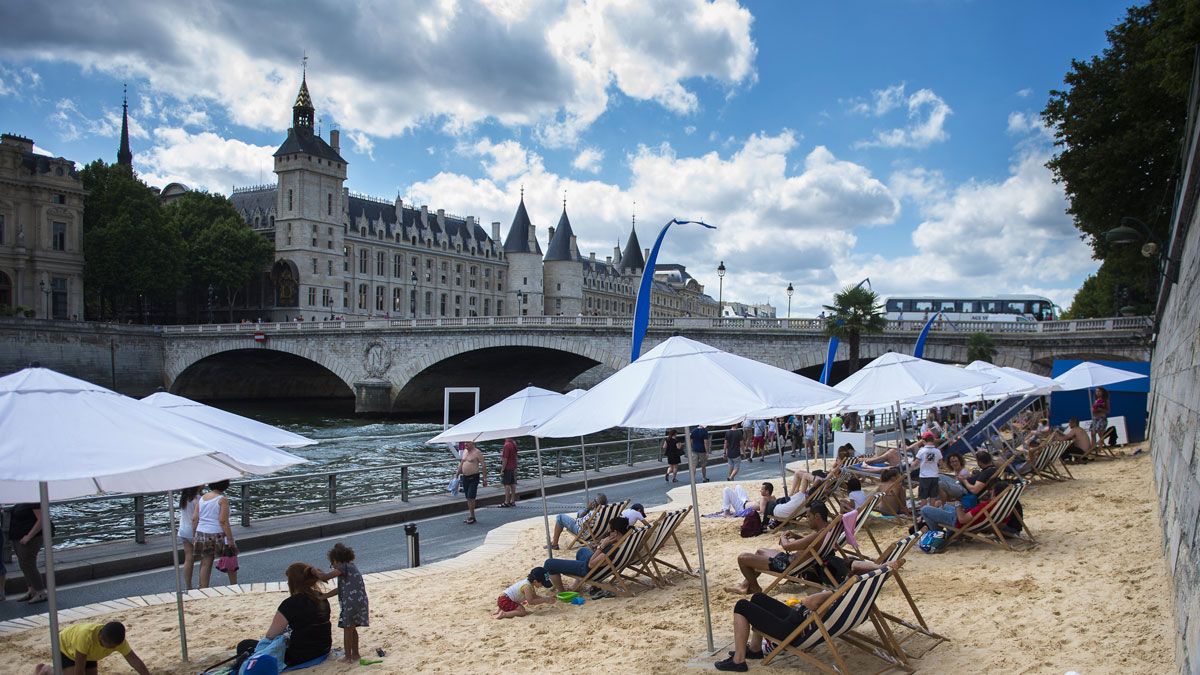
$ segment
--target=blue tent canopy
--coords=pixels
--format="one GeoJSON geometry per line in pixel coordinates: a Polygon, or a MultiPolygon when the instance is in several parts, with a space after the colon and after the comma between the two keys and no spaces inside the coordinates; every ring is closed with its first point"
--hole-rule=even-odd
{"type": "MultiPolygon", "coordinates": [[[[1130,442],[1139,442],[1145,439],[1149,388],[1150,362],[1090,360],[1098,364],[1145,375],[1148,377],[1106,386],[1111,398],[1109,418],[1123,416],[1126,421],[1126,428],[1130,442]]],[[[1055,425],[1065,424],[1072,416],[1086,421],[1091,417],[1089,393],[1086,389],[1073,391],[1055,392],[1051,395],[1051,409],[1050,424],[1055,425]]],[[[1055,360],[1052,367],[1052,376],[1056,377],[1084,361],[1080,360],[1055,360]]]]}

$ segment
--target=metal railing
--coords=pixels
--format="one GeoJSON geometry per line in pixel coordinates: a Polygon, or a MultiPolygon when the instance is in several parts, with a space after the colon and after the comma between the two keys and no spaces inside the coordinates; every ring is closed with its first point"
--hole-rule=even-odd
{"type": "MultiPolygon", "coordinates": [[[[200,324],[162,326],[163,334],[280,333],[303,333],[350,330],[362,330],[464,328],[560,328],[577,327],[627,329],[632,327],[632,318],[587,316],[561,317],[504,316],[500,317],[417,318],[382,318],[305,321],[274,323],[200,324]]],[[[935,322],[932,333],[949,333],[1030,334],[1125,331],[1146,331],[1153,325],[1151,317],[1117,317],[1101,319],[1032,322],[989,322],[979,321],[935,322]]],[[[716,330],[749,331],[783,330],[800,333],[823,334],[825,322],[821,319],[689,318],[654,317],[650,319],[650,328],[665,330],[716,330]]],[[[924,326],[924,321],[888,321],[885,333],[918,333],[924,326]]]]}
{"type": "MultiPolygon", "coordinates": [[[[337,513],[340,507],[391,502],[406,503],[416,497],[444,493],[456,470],[458,460],[451,457],[435,460],[281,475],[233,482],[226,493],[230,501],[231,519],[245,527],[264,518],[310,512],[337,513]]],[[[58,545],[68,547],[131,539],[144,544],[149,536],[169,533],[169,516],[165,492],[139,494],[106,495],[57,501],[50,507],[58,545]]],[[[606,441],[584,441],[589,473],[621,466],[632,467],[635,463],[660,457],[662,436],[631,436],[625,439],[606,441]]],[[[580,471],[580,443],[542,448],[541,454],[546,477],[558,477],[580,471]]],[[[537,480],[536,450],[530,449],[519,452],[518,480],[537,480]]],[[[489,485],[499,486],[501,465],[498,453],[486,452],[489,485]]]]}

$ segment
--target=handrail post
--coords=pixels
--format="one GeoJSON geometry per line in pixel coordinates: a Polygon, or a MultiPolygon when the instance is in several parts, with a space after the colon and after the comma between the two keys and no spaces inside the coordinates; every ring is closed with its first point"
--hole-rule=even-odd
{"type": "Polygon", "coordinates": [[[135,530],[135,542],[141,544],[146,544],[145,519],[145,499],[144,495],[134,495],[134,502],[135,530]]]}
{"type": "Polygon", "coordinates": [[[401,502],[409,502],[409,466],[405,465],[401,467],[401,502]]]}
{"type": "Polygon", "coordinates": [[[626,449],[627,459],[627,464],[629,467],[633,467],[633,455],[632,442],[631,429],[627,429],[626,449]]]}
{"type": "Polygon", "coordinates": [[[250,514],[249,483],[242,483],[240,486],[241,526],[246,527],[250,527],[250,514]]]}
{"type": "Polygon", "coordinates": [[[337,492],[336,477],[336,473],[329,473],[327,479],[327,490],[328,512],[332,514],[336,514],[337,510],[336,498],[337,492]]]}
{"type": "Polygon", "coordinates": [[[556,450],[556,477],[562,478],[562,450],[556,450]]]}

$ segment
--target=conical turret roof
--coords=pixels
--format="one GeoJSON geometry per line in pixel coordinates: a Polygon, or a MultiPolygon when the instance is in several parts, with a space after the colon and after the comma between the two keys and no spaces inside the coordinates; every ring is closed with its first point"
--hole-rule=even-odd
{"type": "Polygon", "coordinates": [[[536,238],[532,237],[533,227],[526,210],[522,197],[504,243],[504,252],[509,253],[532,253],[543,254],[536,238]]]}
{"type": "Polygon", "coordinates": [[[567,261],[576,260],[577,256],[572,252],[571,240],[574,235],[571,226],[565,206],[553,236],[548,245],[545,261],[567,261]]]}
{"type": "Polygon", "coordinates": [[[619,266],[623,269],[627,268],[629,269],[640,270],[645,268],[645,261],[642,251],[641,246],[636,233],[636,226],[631,231],[629,238],[623,251],[622,252],[619,266]]]}

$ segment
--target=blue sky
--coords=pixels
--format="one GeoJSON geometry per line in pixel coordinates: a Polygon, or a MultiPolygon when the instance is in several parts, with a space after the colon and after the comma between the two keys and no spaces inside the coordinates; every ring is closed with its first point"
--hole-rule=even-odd
{"type": "Polygon", "coordinates": [[[1064,197],[1043,166],[1053,149],[1037,115],[1074,58],[1088,59],[1105,47],[1104,31],[1124,17],[1126,3],[1092,0],[1053,2],[942,0],[815,2],[500,0],[473,2],[258,3],[248,8],[228,0],[171,7],[152,2],[67,2],[0,7],[0,129],[32,137],[42,150],[80,162],[116,157],[122,82],[129,82],[135,168],[152,185],[175,181],[226,193],[234,186],[273,180],[270,156],[288,126],[303,53],[309,54],[309,84],[324,130],[341,129],[351,191],[414,202],[509,225],[521,187],[543,244],[565,198],[582,251],[605,257],[627,234],[635,207],[644,244],[669,217],[704,218],[720,229],[673,229],[661,259],[681,262],[716,295],[716,262],[727,264],[725,298],[785,305],[782,288],[794,283],[793,315],[813,314],[836,288],[870,277],[879,294],[1039,292],[1066,306],[1095,263],[1064,213],[1064,197]]]}

